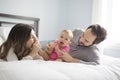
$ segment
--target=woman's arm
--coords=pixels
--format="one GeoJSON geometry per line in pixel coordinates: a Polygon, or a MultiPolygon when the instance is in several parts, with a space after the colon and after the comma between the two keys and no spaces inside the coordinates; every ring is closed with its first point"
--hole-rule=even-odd
{"type": "Polygon", "coordinates": [[[46,52],[41,49],[40,49],[38,53],[40,55],[45,59],[43,60],[49,60],[49,55],[46,53],[48,52],[46,52]]]}
{"type": "Polygon", "coordinates": [[[25,59],[35,59],[37,54],[39,57],[38,53],[41,48],[40,43],[39,45],[38,41],[37,41],[33,44],[31,52],[29,53],[30,54],[25,57],[22,58],[25,59]]]}
{"type": "Polygon", "coordinates": [[[38,53],[40,54],[38,55],[41,55],[44,59],[45,60],[49,60],[49,57],[53,50],[54,45],[51,41],[51,43],[47,44],[45,49],[44,52],[41,48],[38,53]]]}

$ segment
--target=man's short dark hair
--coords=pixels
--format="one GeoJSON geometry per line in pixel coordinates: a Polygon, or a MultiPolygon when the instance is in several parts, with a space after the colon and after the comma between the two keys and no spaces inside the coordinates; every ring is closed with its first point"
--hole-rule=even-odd
{"type": "Polygon", "coordinates": [[[98,24],[93,24],[95,25],[91,25],[86,29],[90,29],[91,27],[92,32],[96,37],[97,35],[97,37],[93,43],[93,44],[97,44],[103,41],[104,40],[105,40],[107,33],[105,29],[98,24]]]}

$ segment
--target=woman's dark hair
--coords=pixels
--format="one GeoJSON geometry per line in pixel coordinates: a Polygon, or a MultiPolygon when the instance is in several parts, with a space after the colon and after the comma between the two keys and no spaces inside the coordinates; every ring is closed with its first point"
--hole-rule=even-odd
{"type": "Polygon", "coordinates": [[[27,24],[18,23],[20,24],[16,24],[11,30],[6,41],[0,46],[0,58],[2,59],[6,59],[6,57],[10,49],[10,48],[14,48],[13,49],[19,60],[23,58],[21,57],[27,56],[25,55],[29,55],[28,54],[30,50],[31,49],[26,48],[26,43],[29,39],[31,34],[31,29],[32,31],[33,27],[27,24]]]}
{"type": "Polygon", "coordinates": [[[94,24],[96,25],[91,25],[86,29],[90,29],[91,28],[92,33],[97,37],[93,43],[93,44],[97,44],[103,41],[104,40],[105,40],[107,33],[105,29],[98,24],[94,24]]]}

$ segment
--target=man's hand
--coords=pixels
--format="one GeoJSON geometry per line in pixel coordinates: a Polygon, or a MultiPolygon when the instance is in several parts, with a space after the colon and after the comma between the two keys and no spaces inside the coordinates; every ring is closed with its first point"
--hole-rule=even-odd
{"type": "Polygon", "coordinates": [[[69,55],[70,54],[64,51],[60,51],[62,52],[62,55],[58,57],[60,57],[66,62],[72,62],[72,60],[73,58],[69,55]]]}
{"type": "Polygon", "coordinates": [[[58,57],[62,58],[65,62],[76,62],[76,63],[80,62],[80,60],[72,57],[69,53],[66,52],[61,50],[61,51],[63,55],[58,57]]]}

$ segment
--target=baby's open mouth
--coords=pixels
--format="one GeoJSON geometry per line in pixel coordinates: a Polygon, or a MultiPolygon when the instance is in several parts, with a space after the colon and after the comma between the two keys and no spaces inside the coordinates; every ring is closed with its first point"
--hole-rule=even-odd
{"type": "Polygon", "coordinates": [[[62,45],[65,43],[61,42],[58,44],[62,45]]]}

